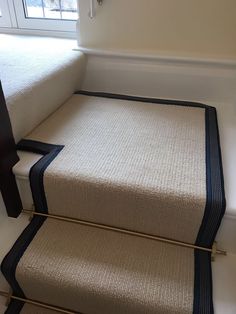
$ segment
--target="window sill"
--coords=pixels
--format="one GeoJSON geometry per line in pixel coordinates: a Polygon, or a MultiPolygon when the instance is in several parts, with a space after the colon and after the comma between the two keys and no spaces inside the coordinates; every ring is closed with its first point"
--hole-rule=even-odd
{"type": "Polygon", "coordinates": [[[77,34],[76,32],[66,31],[55,31],[45,30],[27,29],[23,29],[7,27],[0,27],[0,33],[7,34],[29,35],[41,36],[54,37],[62,38],[77,39],[77,34]]]}

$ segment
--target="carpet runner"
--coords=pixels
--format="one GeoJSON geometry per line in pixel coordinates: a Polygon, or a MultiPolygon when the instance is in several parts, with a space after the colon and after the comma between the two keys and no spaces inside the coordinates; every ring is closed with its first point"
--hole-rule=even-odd
{"type": "MultiPolygon", "coordinates": [[[[211,248],[225,209],[223,181],[216,113],[214,108],[194,103],[151,99],[98,93],[81,92],[75,95],[17,145],[19,149],[44,155],[30,170],[30,182],[36,211],[73,218],[190,243],[211,248]]],[[[210,253],[181,247],[106,230],[35,216],[2,262],[2,270],[16,295],[39,301],[80,313],[213,313],[210,253]]],[[[29,313],[31,306],[12,302],[6,313],[29,313]]],[[[51,313],[40,309],[38,313],[51,313]]]]}

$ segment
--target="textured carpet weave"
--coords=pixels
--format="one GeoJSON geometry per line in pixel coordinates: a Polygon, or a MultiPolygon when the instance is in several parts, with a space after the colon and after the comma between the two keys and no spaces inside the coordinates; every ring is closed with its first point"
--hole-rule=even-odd
{"type": "Polygon", "coordinates": [[[25,295],[29,298],[71,309],[83,313],[151,313],[168,313],[191,313],[193,305],[194,254],[192,250],[167,245],[157,242],[119,234],[114,232],[95,229],[51,220],[47,220],[40,229],[18,264],[16,272],[16,278],[21,287],[23,287],[25,295]]]}
{"type": "Polygon", "coordinates": [[[58,312],[52,310],[46,309],[31,305],[26,304],[21,312],[21,314],[58,314],[58,312]]]}
{"type": "Polygon", "coordinates": [[[82,53],[73,51],[70,46],[70,41],[40,37],[23,36],[0,34],[0,76],[12,125],[13,133],[16,141],[18,141],[28,134],[34,128],[67,100],[78,87],[80,82],[80,73],[82,73],[85,63],[85,57],[82,53]]]}
{"type": "Polygon", "coordinates": [[[92,221],[124,228],[163,236],[193,243],[195,242],[204,213],[206,202],[205,129],[205,111],[201,108],[161,105],[142,103],[135,101],[126,101],[75,95],[68,102],[30,134],[28,138],[46,143],[66,145],[63,149],[47,168],[44,175],[44,185],[49,213],[92,221]]]}
{"type": "MultiPolygon", "coordinates": [[[[224,192],[216,115],[214,108],[196,104],[172,101],[156,101],[120,96],[82,93],[75,95],[17,145],[19,149],[44,155],[30,170],[30,182],[36,211],[74,218],[191,243],[211,247],[224,211],[224,192]]],[[[34,217],[3,261],[2,271],[17,295],[84,314],[186,314],[213,314],[210,253],[185,248],[112,231],[39,217],[34,217]]],[[[11,305],[6,314],[18,313],[28,314],[34,311],[31,305],[11,305]],[[10,310],[17,306],[18,310],[10,310]]],[[[50,311],[38,309],[35,313],[50,314],[50,311]]]]}

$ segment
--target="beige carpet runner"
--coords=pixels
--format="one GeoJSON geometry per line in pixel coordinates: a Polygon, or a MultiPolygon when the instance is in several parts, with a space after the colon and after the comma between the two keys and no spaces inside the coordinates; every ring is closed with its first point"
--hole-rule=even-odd
{"type": "MultiPolygon", "coordinates": [[[[44,155],[30,170],[30,182],[36,212],[66,217],[185,242],[211,248],[225,208],[223,181],[216,113],[214,108],[195,103],[150,99],[98,93],[81,92],[75,95],[17,145],[19,149],[44,155]]],[[[118,232],[37,216],[29,224],[2,263],[2,271],[9,282],[15,295],[59,307],[77,313],[91,314],[188,313],[213,313],[210,253],[168,244],[118,232]]],[[[55,312],[15,301],[10,304],[6,313],[36,313],[49,314],[55,312]]]]}

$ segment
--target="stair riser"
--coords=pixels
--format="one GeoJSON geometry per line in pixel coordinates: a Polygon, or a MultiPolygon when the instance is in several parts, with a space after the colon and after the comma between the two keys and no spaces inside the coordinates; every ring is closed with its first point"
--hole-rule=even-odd
{"type": "MultiPolygon", "coordinates": [[[[236,254],[236,244],[234,239],[236,238],[236,220],[234,216],[227,215],[227,212],[223,218],[220,228],[218,232],[216,240],[218,243],[218,247],[223,249],[231,253],[232,253],[236,254]]],[[[26,209],[32,209],[33,200],[29,182],[27,178],[21,177],[17,177],[17,182],[22,199],[23,203],[23,208],[26,209]]]]}

